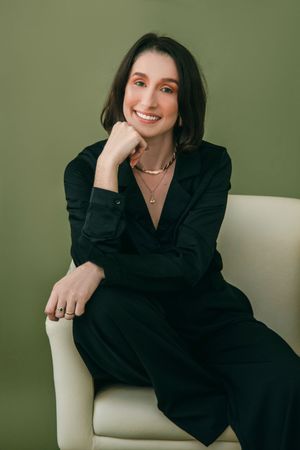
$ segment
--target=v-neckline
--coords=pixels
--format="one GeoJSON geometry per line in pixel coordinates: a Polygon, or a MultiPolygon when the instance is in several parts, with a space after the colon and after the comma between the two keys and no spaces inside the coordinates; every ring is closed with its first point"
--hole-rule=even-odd
{"type": "Polygon", "coordinates": [[[134,180],[136,187],[138,191],[138,194],[143,205],[143,207],[146,212],[147,221],[149,222],[150,226],[151,227],[154,234],[156,234],[160,231],[163,221],[165,214],[166,209],[166,205],[170,196],[170,191],[171,191],[175,181],[175,177],[177,172],[177,160],[175,160],[175,165],[172,178],[171,179],[165,198],[162,208],[158,223],[156,228],[153,221],[148,207],[143,194],[137,181],[133,173],[132,168],[131,169],[132,176],[134,180]]]}

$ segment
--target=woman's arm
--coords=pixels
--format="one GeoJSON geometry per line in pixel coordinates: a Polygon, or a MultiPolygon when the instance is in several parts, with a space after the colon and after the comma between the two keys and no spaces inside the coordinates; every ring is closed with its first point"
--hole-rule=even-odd
{"type": "Polygon", "coordinates": [[[77,268],[55,283],[45,309],[45,312],[51,320],[56,320],[62,317],[73,319],[75,315],[80,315],[84,313],[85,305],[105,276],[103,268],[88,257],[83,258],[77,243],[77,233],[89,236],[89,242],[93,242],[94,237],[98,242],[102,235],[103,250],[109,252],[118,250],[119,238],[110,240],[108,236],[110,223],[113,216],[118,219],[121,202],[118,198],[118,168],[120,163],[129,156],[131,165],[134,166],[147,147],[145,140],[127,122],[117,122],[114,126],[104,148],[97,161],[92,190],[90,188],[90,180],[88,176],[91,167],[84,166],[81,160],[77,158],[68,165],[65,171],[65,183],[68,187],[66,190],[72,238],[72,247],[71,252],[77,268]],[[111,200],[103,201],[103,192],[109,193],[111,200]]]}
{"type": "Polygon", "coordinates": [[[114,126],[107,142],[97,161],[95,173],[91,174],[91,167],[85,159],[77,157],[67,165],[64,175],[64,183],[71,230],[71,254],[76,266],[90,260],[91,248],[97,248],[98,253],[102,255],[120,250],[120,237],[125,228],[124,211],[124,196],[118,193],[118,167],[129,155],[131,167],[135,165],[140,157],[147,148],[147,142],[126,122],[117,122],[114,126]],[[94,177],[93,185],[91,185],[91,177],[94,177]]]}
{"type": "Polygon", "coordinates": [[[208,268],[214,256],[216,247],[216,240],[225,214],[228,192],[230,188],[231,160],[225,148],[216,160],[210,181],[204,191],[200,195],[194,194],[193,203],[185,218],[178,228],[176,240],[172,246],[160,253],[137,255],[120,254],[120,237],[125,227],[124,210],[124,195],[112,191],[99,188],[92,188],[92,193],[84,186],[83,175],[78,168],[79,162],[73,162],[65,172],[65,185],[72,235],[72,246],[71,253],[76,265],[90,261],[103,268],[105,275],[104,284],[128,287],[144,291],[160,292],[165,291],[174,291],[196,285],[200,280],[208,268]]]}

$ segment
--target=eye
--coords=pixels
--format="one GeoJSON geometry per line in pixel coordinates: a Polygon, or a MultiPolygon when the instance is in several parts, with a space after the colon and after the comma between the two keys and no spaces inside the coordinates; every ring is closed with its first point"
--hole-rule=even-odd
{"type": "MultiPolygon", "coordinates": [[[[138,80],[133,83],[136,85],[138,84],[136,83],[140,83],[144,84],[144,82],[140,80],[138,80]]],[[[140,86],[139,84],[138,86],[140,86]]]]}
{"type": "Polygon", "coordinates": [[[173,94],[173,90],[171,88],[167,87],[163,87],[162,89],[168,90],[163,92],[169,93],[171,94],[172,92],[173,94]]]}

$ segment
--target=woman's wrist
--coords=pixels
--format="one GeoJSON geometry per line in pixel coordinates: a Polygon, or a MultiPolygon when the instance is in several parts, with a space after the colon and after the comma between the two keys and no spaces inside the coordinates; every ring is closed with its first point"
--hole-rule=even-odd
{"type": "Polygon", "coordinates": [[[100,155],[97,162],[94,180],[93,186],[113,191],[118,193],[118,172],[119,164],[108,158],[104,156],[100,155]]]}
{"type": "Polygon", "coordinates": [[[101,277],[101,279],[104,279],[105,277],[104,269],[96,264],[90,261],[87,261],[87,262],[83,264],[88,268],[93,271],[101,277]]]}
{"type": "Polygon", "coordinates": [[[99,156],[97,162],[97,166],[101,165],[100,166],[106,169],[111,169],[109,170],[116,169],[116,170],[119,168],[120,162],[115,161],[110,155],[103,150],[103,151],[99,156]]]}

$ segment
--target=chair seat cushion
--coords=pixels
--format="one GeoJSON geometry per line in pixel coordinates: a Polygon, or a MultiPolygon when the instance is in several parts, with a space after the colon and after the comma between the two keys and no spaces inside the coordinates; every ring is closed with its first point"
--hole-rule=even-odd
{"type": "MultiPolygon", "coordinates": [[[[95,434],[99,436],[106,436],[127,439],[136,439],[185,440],[195,439],[172,422],[158,409],[156,396],[152,387],[131,386],[123,384],[111,384],[106,386],[97,393],[95,398],[93,424],[95,434]]],[[[228,442],[238,442],[237,438],[230,426],[220,436],[217,440],[228,442]]]]}

